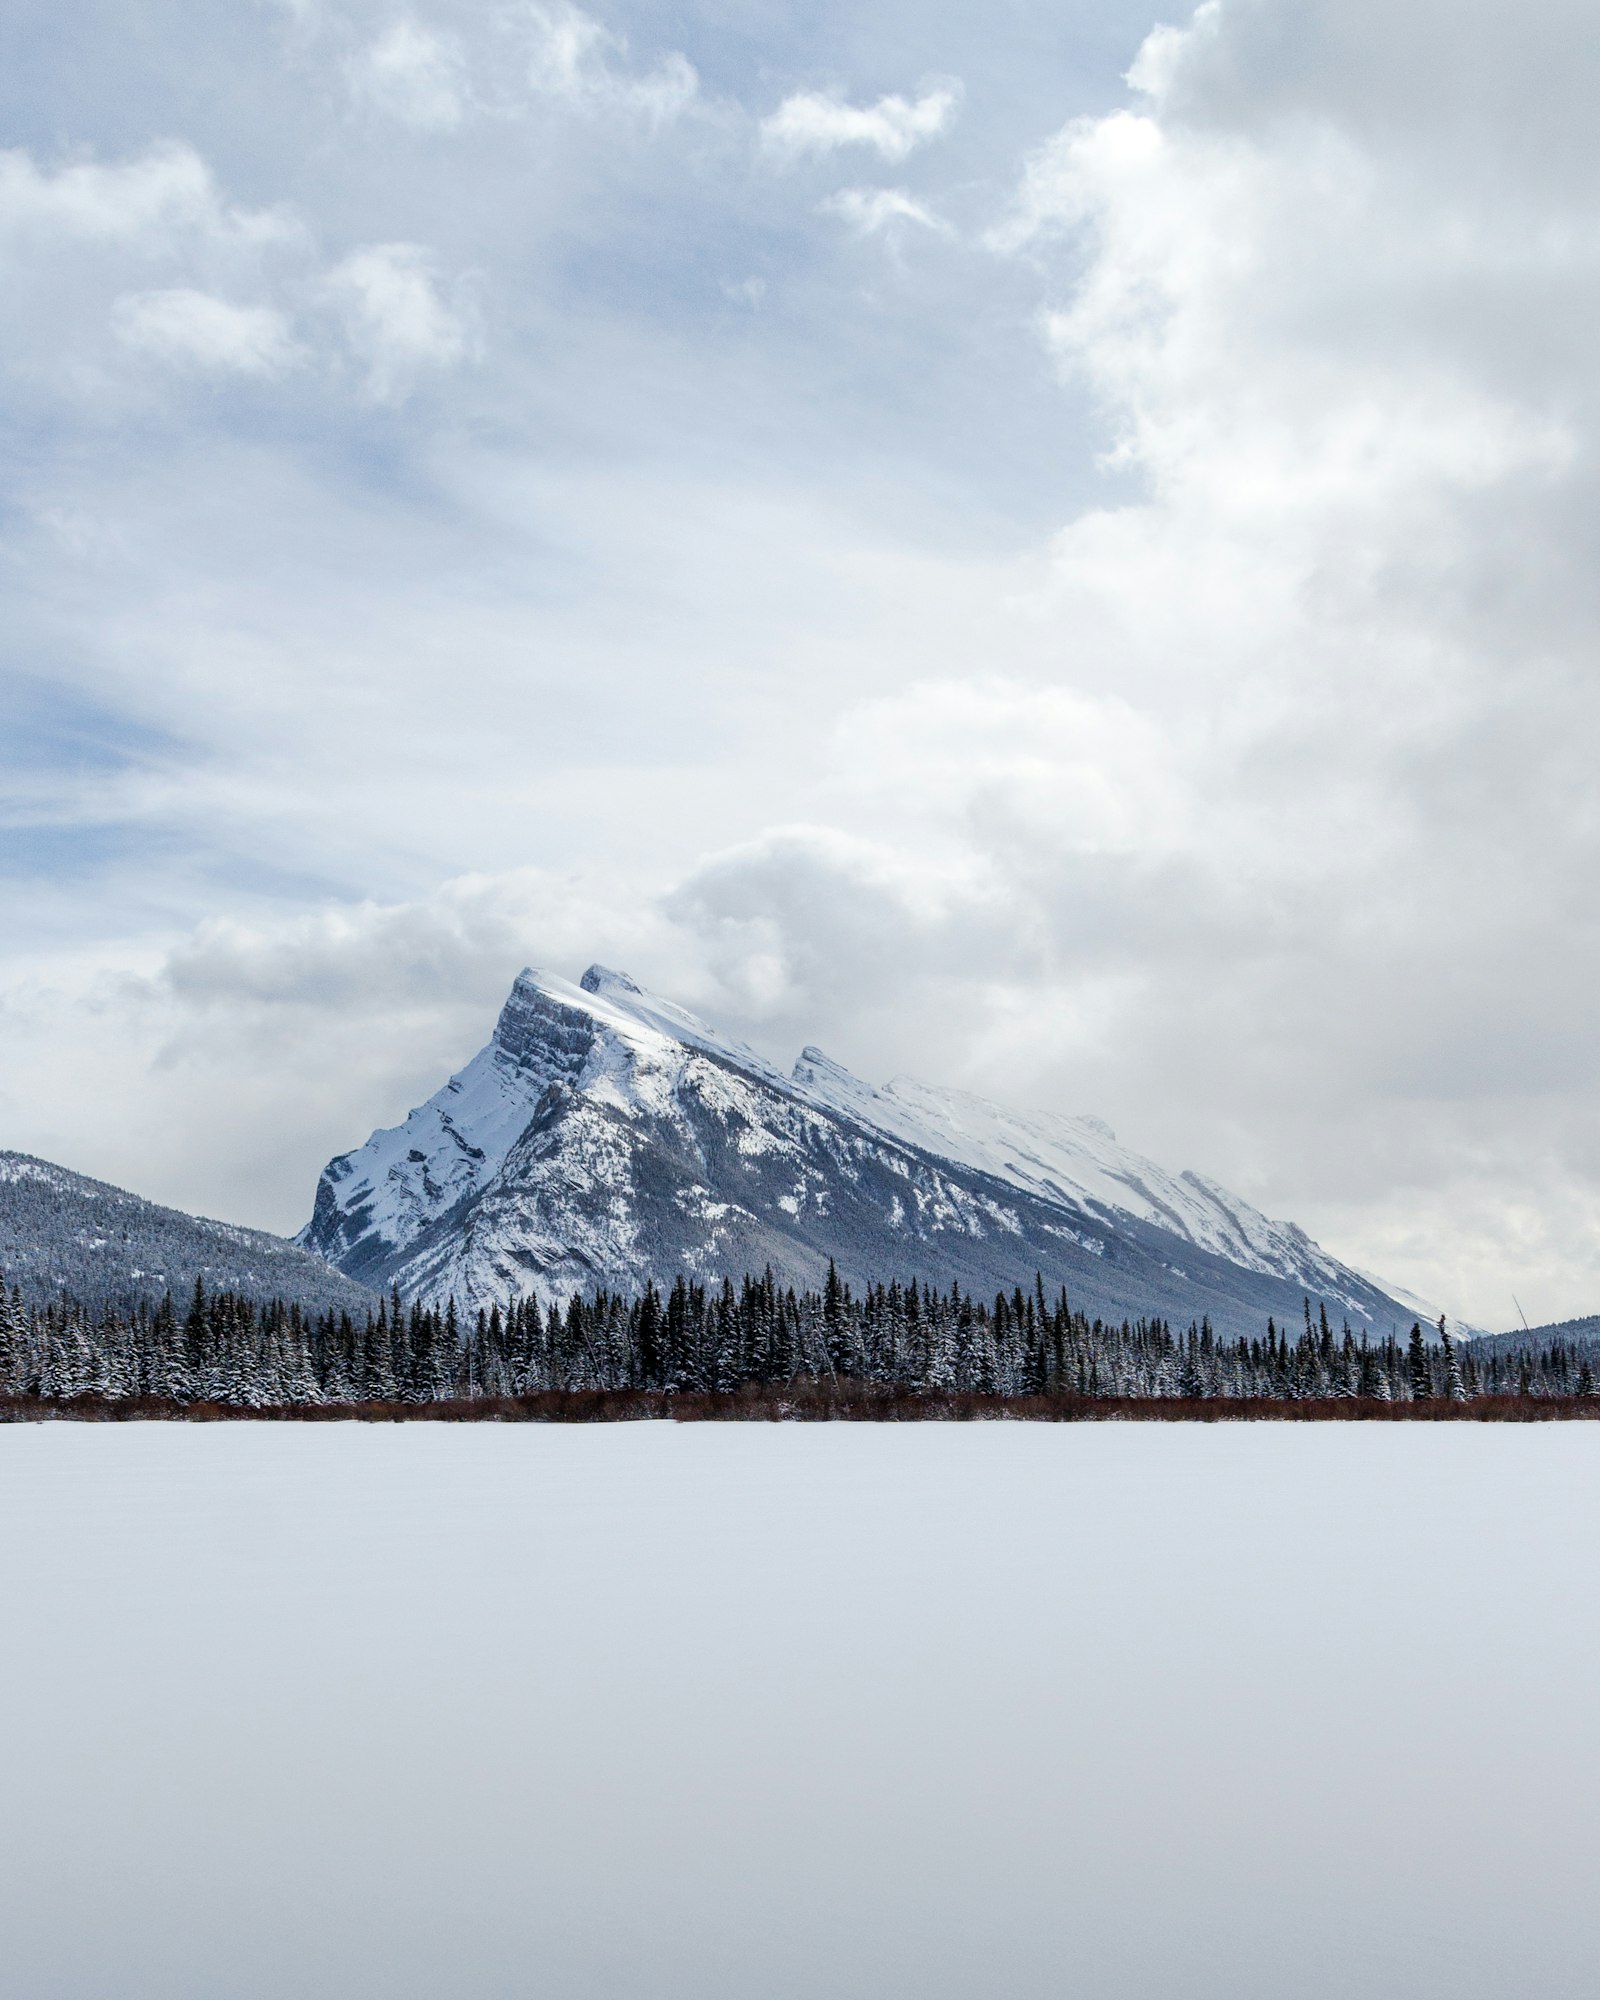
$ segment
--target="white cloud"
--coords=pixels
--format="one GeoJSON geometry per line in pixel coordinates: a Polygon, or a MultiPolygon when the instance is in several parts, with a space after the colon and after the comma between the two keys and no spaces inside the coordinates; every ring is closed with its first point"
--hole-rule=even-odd
{"type": "Polygon", "coordinates": [[[0,252],[89,244],[156,249],[187,241],[251,250],[299,238],[302,226],[287,208],[242,209],[223,200],[208,165],[191,146],[165,142],[128,161],[109,164],[83,160],[52,170],[40,167],[25,149],[0,150],[0,252]]]}
{"type": "Polygon", "coordinates": [[[527,80],[535,93],[588,111],[612,111],[640,117],[654,128],[668,125],[681,116],[698,98],[699,80],[695,69],[680,52],[671,52],[652,68],[641,70],[627,68],[628,44],[588,13],[572,4],[534,5],[527,8],[526,19],[531,45],[527,80]]]}
{"type": "MultiPolygon", "coordinates": [[[[1066,855],[1171,855],[1191,844],[1200,807],[1164,723],[1112,692],[1097,694],[998,674],[922,681],[894,694],[858,702],[841,721],[829,758],[833,779],[850,794],[858,823],[869,801],[877,829],[915,824],[923,853],[940,834],[953,837],[969,855],[1005,853],[1040,877],[1066,855]]],[[[946,846],[933,865],[946,866],[946,846]]]]}
{"type": "Polygon", "coordinates": [[[860,236],[869,236],[889,231],[906,222],[939,233],[948,233],[948,224],[903,189],[858,187],[841,190],[821,204],[823,211],[838,215],[860,236]]]}
{"type": "Polygon", "coordinates": [[[87,409],[160,392],[156,379],[138,359],[166,362],[169,391],[186,374],[233,372],[264,378],[282,375],[302,354],[291,332],[297,286],[317,254],[309,230],[288,205],[248,206],[228,200],[206,160],[185,144],[165,143],[122,161],[77,160],[51,168],[21,150],[0,154],[0,365],[6,376],[87,409]]]}
{"type": "Polygon", "coordinates": [[[431,250],[415,242],[369,243],[331,264],[302,219],[287,205],[249,209],[226,200],[208,164],[189,147],[165,144],[123,163],[79,162],[51,171],[21,152],[0,154],[0,269],[10,268],[11,281],[0,293],[0,353],[17,373],[77,398],[107,402],[153,390],[152,372],[129,368],[137,360],[161,362],[172,390],[184,376],[233,373],[268,381],[296,374],[331,378],[354,357],[364,397],[377,402],[401,402],[425,375],[451,370],[477,352],[477,327],[470,300],[459,280],[447,297],[431,250]]]}
{"type": "Polygon", "coordinates": [[[889,161],[903,160],[919,145],[939,136],[953,120],[961,102],[962,88],[957,80],[931,82],[915,100],[889,94],[866,106],[851,105],[841,95],[818,92],[793,93],[761,122],[760,133],[763,149],[782,160],[814,153],[826,154],[845,147],[867,146],[889,161]]]}
{"type": "Polygon", "coordinates": [[[342,318],[351,349],[365,370],[367,393],[375,402],[402,401],[423,374],[454,368],[473,356],[475,335],[470,312],[446,302],[439,289],[429,252],[413,242],[370,245],[345,258],[329,275],[328,289],[342,318]]]}
{"type": "Polygon", "coordinates": [[[1599,862],[1592,814],[1575,808],[1575,763],[1600,757],[1600,713],[1584,662],[1594,641],[1595,595],[1584,575],[1600,385],[1589,354],[1566,336],[1600,306],[1600,234],[1572,225],[1564,193],[1527,167],[1511,54],[1447,35],[1426,51],[1425,118],[1440,118],[1431,145],[1390,78],[1383,92],[1331,53],[1325,11],[1210,0],[1189,27],[1158,30],[1131,79],[1141,102],[1068,125],[1028,163],[1000,252],[1063,272],[1040,328],[1068,383],[1084,386],[1103,410],[1111,463],[1139,485],[1133,503],[1090,511],[1058,536],[1038,612],[1071,646],[1064,670],[1082,693],[1116,693],[1162,744],[1151,798],[1183,801],[1176,833],[1159,814],[1139,852],[1086,874],[1057,850],[1013,840],[1007,879],[1036,884],[1063,944],[1063,963],[1124,978],[1117,1033],[1101,1052],[1114,1068],[1134,1059],[1169,1092],[1258,1136],[1274,1128],[1282,1203],[1482,1317],[1507,1318],[1508,1282],[1538,1282],[1530,1258],[1600,1281],[1600,1236],[1563,1192],[1563,1175],[1589,1176],[1584,1118],[1600,1115],[1600,1076],[1546,982],[1505,979],[1534,956],[1580,991],[1596,975],[1587,920],[1573,920],[1599,862]],[[1541,1192],[1487,1227],[1485,1187],[1536,1184],[1541,1192]],[[1470,97],[1478,123],[1477,159],[1461,151],[1448,107],[1470,97]],[[1317,1166],[1289,1166],[1289,1131],[1298,1124],[1317,1166]],[[1490,196],[1477,177],[1504,151],[1490,196]],[[1528,1210],[1546,1204],[1548,1227],[1529,1231],[1528,1210]]]}
{"type": "Polygon", "coordinates": [[[113,327],[121,342],[164,362],[219,372],[268,377],[279,374],[301,356],[285,315],[271,307],[238,305],[190,288],[173,288],[125,296],[113,306],[113,327]]]}
{"type": "Polygon", "coordinates": [[[404,14],[390,23],[350,64],[351,85],[358,99],[418,132],[450,132],[461,125],[471,105],[472,95],[465,54],[458,40],[404,14]]]}

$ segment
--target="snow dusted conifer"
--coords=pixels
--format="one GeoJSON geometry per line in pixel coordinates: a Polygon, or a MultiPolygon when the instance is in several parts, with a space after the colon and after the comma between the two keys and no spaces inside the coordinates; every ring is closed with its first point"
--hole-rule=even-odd
{"type": "Polygon", "coordinates": [[[699,1386],[694,1380],[689,1338],[690,1299],[688,1285],[680,1272],[668,1294],[665,1310],[662,1376],[662,1386],[675,1390],[699,1386]]]}
{"type": "Polygon", "coordinates": [[[92,1395],[107,1399],[119,1399],[131,1393],[134,1385],[132,1361],[126,1329],[116,1312],[108,1305],[102,1310],[98,1326],[90,1337],[91,1352],[87,1390],[92,1395]]]}
{"type": "Polygon", "coordinates": [[[1445,1362],[1446,1394],[1450,1401],[1460,1402],[1467,1400],[1467,1392],[1456,1347],[1447,1330],[1445,1315],[1441,1313],[1438,1323],[1438,1329],[1445,1362]]]}
{"type": "Polygon", "coordinates": [[[1193,1400],[1203,1397],[1207,1391],[1201,1368],[1199,1329],[1191,1323],[1183,1348],[1177,1377],[1176,1392],[1181,1398],[1193,1400]]]}
{"type": "Polygon", "coordinates": [[[974,1362],[973,1386],[980,1394],[1000,1394],[1001,1363],[993,1319],[974,1313],[970,1299],[966,1304],[969,1329],[966,1333],[966,1344],[974,1362]]]}
{"type": "Polygon", "coordinates": [[[320,1397],[325,1403],[346,1404],[356,1400],[352,1372],[356,1341],[354,1325],[348,1312],[342,1312],[336,1323],[329,1314],[324,1337],[318,1342],[320,1369],[320,1397]]]}
{"type": "Polygon", "coordinates": [[[652,1388],[665,1386],[665,1335],[660,1298],[653,1281],[648,1281],[640,1300],[635,1338],[641,1387],[652,1388]]]}
{"type": "Polygon", "coordinates": [[[74,1393],[71,1383],[71,1374],[55,1312],[47,1309],[40,1317],[38,1378],[38,1394],[45,1399],[55,1400],[74,1393]]]}
{"type": "Polygon", "coordinates": [[[434,1332],[429,1348],[428,1399],[435,1401],[448,1400],[454,1393],[456,1375],[459,1362],[459,1324],[454,1297],[450,1296],[442,1316],[436,1309],[434,1315],[434,1332]]]}
{"type": "Polygon", "coordinates": [[[401,1365],[397,1371],[402,1401],[418,1406],[431,1399],[433,1367],[432,1357],[433,1317],[414,1301],[404,1319],[404,1331],[400,1349],[401,1365]]]}
{"type": "Polygon", "coordinates": [[[183,1327],[184,1349],[195,1396],[203,1401],[209,1399],[212,1393],[208,1378],[210,1356],[206,1312],[206,1297],[203,1281],[197,1276],[183,1327]]]}
{"type": "Polygon", "coordinates": [[[1353,1335],[1347,1321],[1343,1328],[1342,1341],[1339,1351],[1332,1384],[1332,1392],[1337,1399],[1346,1400],[1353,1398],[1358,1391],[1358,1369],[1353,1335]]]}
{"type": "Polygon", "coordinates": [[[908,1386],[927,1380],[930,1332],[926,1322],[920,1286],[914,1277],[906,1287],[903,1303],[904,1329],[900,1382],[908,1386]]]}
{"type": "Polygon", "coordinates": [[[488,1331],[481,1368],[483,1392],[486,1396],[497,1398],[510,1394],[510,1383],[507,1365],[505,1338],[505,1324],[497,1303],[489,1314],[488,1331]]]}
{"type": "Polygon", "coordinates": [[[952,1308],[936,1298],[930,1300],[925,1294],[924,1305],[927,1328],[927,1361],[924,1378],[927,1388],[937,1391],[952,1390],[956,1384],[956,1343],[952,1308]]]}
{"type": "Polygon", "coordinates": [[[713,1335],[713,1385],[718,1391],[727,1392],[739,1387],[740,1369],[738,1314],[732,1281],[725,1277],[716,1302],[713,1335]]]}
{"type": "Polygon", "coordinates": [[[297,1405],[314,1405],[322,1402],[322,1393],[313,1357],[314,1330],[297,1305],[290,1308],[284,1332],[283,1356],[285,1401],[297,1405]]]}
{"type": "Polygon", "coordinates": [[[1409,1336],[1407,1360],[1412,1401],[1430,1400],[1433,1395],[1432,1373],[1426,1345],[1419,1323],[1414,1323],[1409,1336]]]}
{"type": "Polygon", "coordinates": [[[446,1400],[454,1395],[461,1348],[460,1326],[455,1297],[452,1293],[447,1299],[440,1338],[434,1352],[434,1395],[436,1400],[446,1400]]]}
{"type": "Polygon", "coordinates": [[[235,1408],[261,1408],[281,1402],[275,1370],[270,1364],[266,1342],[259,1340],[255,1314],[248,1303],[227,1292],[222,1296],[219,1317],[224,1355],[223,1368],[224,1390],[222,1400],[235,1408]]]}
{"type": "Polygon", "coordinates": [[[834,1260],[830,1255],[823,1293],[823,1316],[831,1349],[841,1330],[843,1311],[843,1290],[834,1260]]]}
{"type": "MultiPolygon", "coordinates": [[[[555,1367],[555,1385],[561,1388],[580,1391],[595,1387],[595,1373],[587,1348],[582,1296],[576,1293],[568,1300],[566,1310],[559,1323],[555,1367]]],[[[663,1330],[658,1347],[659,1386],[671,1386],[674,1366],[670,1308],[663,1318],[663,1330]]]]}
{"type": "Polygon", "coordinates": [[[6,1289],[3,1272],[0,1272],[0,1395],[22,1394],[24,1379],[25,1343],[25,1317],[6,1289]]]}
{"type": "Polygon", "coordinates": [[[380,1298],[377,1315],[367,1321],[367,1334],[364,1343],[363,1395],[367,1401],[390,1402],[398,1401],[398,1389],[394,1372],[394,1349],[386,1301],[380,1298]]]}
{"type": "Polygon", "coordinates": [[[47,1316],[48,1332],[41,1392],[46,1397],[67,1400],[79,1399],[90,1391],[95,1367],[93,1347],[76,1312],[62,1306],[47,1316]]]}

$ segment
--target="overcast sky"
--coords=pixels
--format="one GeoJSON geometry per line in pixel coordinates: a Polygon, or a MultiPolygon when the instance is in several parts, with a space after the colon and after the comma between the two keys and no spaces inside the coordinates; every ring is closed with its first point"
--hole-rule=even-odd
{"type": "Polygon", "coordinates": [[[0,101],[0,754],[4,767],[0,1140],[188,1208],[280,1229],[303,1222],[322,1163],[426,1095],[479,1045],[517,968],[618,964],[785,1059],[810,1040],[876,1081],[904,1069],[1023,1104],[1100,1113],[1141,1150],[1210,1173],[1355,1261],[1493,1326],[1600,1308],[1599,811],[1600,23],[1573,0],[1216,0],[1162,24],[1129,0],[544,5],[12,0],[0,101]]]}

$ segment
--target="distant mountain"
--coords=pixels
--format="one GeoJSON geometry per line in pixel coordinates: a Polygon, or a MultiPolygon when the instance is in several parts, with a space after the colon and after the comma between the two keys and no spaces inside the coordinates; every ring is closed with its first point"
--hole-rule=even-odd
{"type": "Polygon", "coordinates": [[[114,1186],[17,1152],[0,1151],[0,1272],[33,1303],[64,1293],[85,1304],[122,1306],[169,1292],[185,1300],[199,1276],[209,1290],[229,1289],[261,1298],[277,1296],[319,1309],[347,1309],[365,1314],[372,1295],[320,1258],[282,1237],[195,1217],[153,1203],[114,1186]]]}
{"type": "Polygon", "coordinates": [[[1171,1173],[1122,1146],[1099,1119],[1013,1114],[978,1097],[902,1078],[876,1089],[809,1047],[788,1073],[623,975],[595,965],[578,984],[526,970],[517,978],[488,1046],[405,1121],[328,1164],[300,1242],[365,1284],[477,1305],[519,1296],[561,1301],[596,1284],[631,1291],[681,1270],[708,1279],[771,1267],[787,1282],[817,1284],[832,1257],[850,1282],[912,1275],[985,1293],[1042,1275],[1093,1316],[1209,1317],[1219,1331],[1261,1333],[1269,1312],[1298,1327],[1305,1295],[1359,1329],[1407,1330],[1416,1309],[1323,1251],[1296,1225],[1273,1221],[1205,1177],[1171,1173]]]}

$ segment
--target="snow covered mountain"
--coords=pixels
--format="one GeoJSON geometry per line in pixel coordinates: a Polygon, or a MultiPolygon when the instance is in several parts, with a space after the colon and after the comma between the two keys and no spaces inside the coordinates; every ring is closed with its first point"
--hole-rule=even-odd
{"type": "Polygon", "coordinates": [[[1293,1224],[1275,1222],[1201,1175],[1169,1172],[1122,1146],[1100,1119],[1014,1114],[972,1095],[903,1078],[877,1089],[808,1047],[789,1073],[621,974],[594,965],[578,984],[527,970],[517,978],[488,1046],[422,1106],[324,1169],[312,1218],[297,1240],[366,1285],[479,1305],[528,1295],[559,1302],[596,1284],[628,1290],[681,1271],[711,1279],[771,1266],[787,1282],[818,1282],[831,1256],[851,1282],[912,1275],[987,1292],[1042,1276],[1092,1315],[1161,1314],[1183,1322],[1207,1312],[1219,1330],[1260,1333],[1269,1312],[1297,1324],[1306,1293],[1339,1317],[1386,1332],[1413,1316],[1393,1295],[1330,1256],[1293,1224]]]}
{"type": "Polygon", "coordinates": [[[18,1152],[0,1152],[0,1275],[36,1304],[65,1293],[83,1304],[124,1306],[140,1299],[157,1300],[166,1292],[186,1301],[198,1276],[210,1290],[231,1290],[261,1299],[281,1297],[321,1311],[330,1308],[362,1313],[375,1302],[361,1287],[300,1246],[269,1233],[201,1218],[161,1206],[119,1188],[18,1152]]]}

